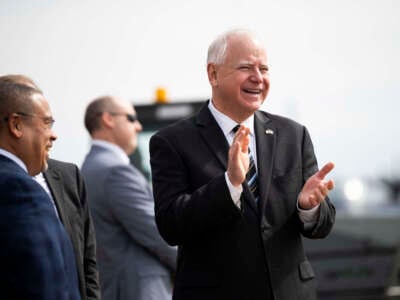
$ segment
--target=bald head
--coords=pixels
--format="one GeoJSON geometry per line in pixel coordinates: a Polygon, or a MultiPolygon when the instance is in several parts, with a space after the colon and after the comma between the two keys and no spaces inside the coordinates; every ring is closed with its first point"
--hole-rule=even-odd
{"type": "Polygon", "coordinates": [[[111,112],[116,109],[118,105],[116,99],[110,96],[102,96],[95,99],[87,106],[84,119],[85,126],[91,136],[94,131],[101,129],[101,118],[99,118],[103,112],[111,112]]]}
{"type": "Polygon", "coordinates": [[[141,123],[137,120],[135,111],[133,105],[118,98],[109,96],[102,96],[92,101],[87,107],[84,120],[86,128],[93,139],[100,139],[117,145],[128,154],[132,153],[136,149],[137,143],[137,133],[142,130],[141,123]]]}

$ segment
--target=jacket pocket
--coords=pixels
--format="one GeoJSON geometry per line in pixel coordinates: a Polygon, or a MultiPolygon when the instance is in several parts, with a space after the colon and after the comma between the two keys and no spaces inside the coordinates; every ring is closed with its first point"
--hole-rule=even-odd
{"type": "Polygon", "coordinates": [[[302,175],[302,169],[298,167],[297,167],[286,170],[276,169],[273,170],[272,177],[274,181],[283,182],[290,182],[294,180],[298,180],[302,175]]]}

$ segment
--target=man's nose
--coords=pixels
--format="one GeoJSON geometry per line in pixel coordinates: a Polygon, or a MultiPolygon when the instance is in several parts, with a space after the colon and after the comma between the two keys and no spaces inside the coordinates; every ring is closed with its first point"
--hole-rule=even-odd
{"type": "Polygon", "coordinates": [[[142,129],[142,124],[138,121],[136,121],[135,124],[135,128],[137,132],[141,132],[143,128],[142,129]]]}
{"type": "Polygon", "coordinates": [[[253,82],[255,82],[259,83],[263,81],[263,76],[261,72],[258,68],[254,68],[252,71],[250,78],[253,82]]]}
{"type": "Polygon", "coordinates": [[[55,141],[58,137],[52,129],[50,139],[51,141],[55,141]]]}

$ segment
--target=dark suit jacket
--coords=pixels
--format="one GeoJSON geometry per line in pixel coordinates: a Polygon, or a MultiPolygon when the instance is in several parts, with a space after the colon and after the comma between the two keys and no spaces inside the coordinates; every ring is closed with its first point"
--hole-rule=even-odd
{"type": "Polygon", "coordinates": [[[2,299],[31,300],[76,300],[80,299],[73,249],[68,237],[56,216],[48,195],[39,184],[12,160],[0,155],[0,267],[0,290],[2,299]]]}
{"type": "Polygon", "coordinates": [[[44,172],[44,176],[51,192],[56,205],[59,216],[71,240],[74,249],[78,274],[80,290],[82,299],[89,299],[91,300],[100,299],[100,292],[96,258],[95,235],[91,217],[88,208],[85,184],[77,166],[72,164],[50,159],[48,162],[48,170],[44,172]]]}
{"type": "Polygon", "coordinates": [[[161,130],[150,139],[150,150],[157,225],[162,236],[172,245],[179,245],[178,262],[174,292],[174,299],[240,299],[311,300],[316,298],[314,274],[303,248],[302,235],[311,238],[324,238],[330,231],[334,222],[335,210],[329,199],[321,203],[318,221],[314,224],[303,224],[299,218],[296,205],[298,195],[307,179],[317,171],[317,163],[310,138],[306,128],[288,119],[259,111],[255,115],[255,129],[258,165],[260,199],[257,207],[246,183],[244,183],[240,210],[235,206],[231,198],[225,179],[229,146],[222,131],[205,105],[197,115],[161,130]]]}

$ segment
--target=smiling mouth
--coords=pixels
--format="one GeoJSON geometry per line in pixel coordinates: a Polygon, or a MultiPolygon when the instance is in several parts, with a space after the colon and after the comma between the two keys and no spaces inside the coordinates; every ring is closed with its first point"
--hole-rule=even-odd
{"type": "Polygon", "coordinates": [[[245,88],[242,90],[246,93],[250,94],[257,95],[261,94],[262,90],[263,89],[253,89],[245,88]]]}

